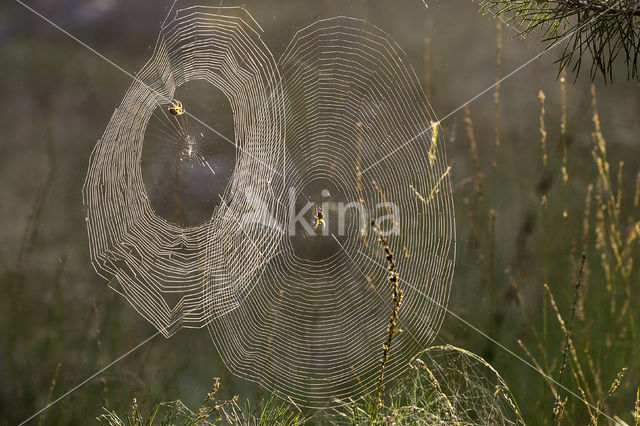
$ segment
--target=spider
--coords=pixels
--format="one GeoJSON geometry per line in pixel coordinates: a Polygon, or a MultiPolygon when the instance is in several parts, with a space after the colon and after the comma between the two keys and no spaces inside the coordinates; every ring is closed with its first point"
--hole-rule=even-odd
{"type": "Polygon", "coordinates": [[[171,114],[175,116],[182,115],[186,112],[181,102],[176,100],[173,100],[168,108],[168,110],[171,114]]]}
{"type": "Polygon", "coordinates": [[[314,232],[320,225],[320,230],[324,230],[325,226],[325,224],[323,208],[316,205],[315,208],[315,215],[314,213],[315,222],[313,228],[314,232]]]}

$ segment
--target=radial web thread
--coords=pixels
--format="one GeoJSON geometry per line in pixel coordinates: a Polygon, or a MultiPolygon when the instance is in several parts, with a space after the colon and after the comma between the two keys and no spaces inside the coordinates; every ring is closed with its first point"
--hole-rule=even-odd
{"type": "MultiPolygon", "coordinates": [[[[275,206],[281,196],[273,192],[272,179],[283,160],[283,124],[279,75],[272,55],[261,40],[257,24],[240,9],[229,9],[190,7],[169,15],[163,27],[153,56],[143,68],[113,115],[102,138],[93,150],[83,191],[92,262],[98,273],[119,285],[123,294],[136,310],[167,336],[183,326],[203,326],[212,318],[234,309],[260,270],[259,253],[271,253],[279,244],[279,234],[271,228],[248,222],[242,227],[238,227],[238,217],[253,210],[244,197],[248,190],[265,194],[266,209],[279,218],[275,206]],[[146,131],[165,131],[171,143],[187,146],[200,135],[174,130],[188,128],[167,112],[176,87],[199,78],[220,89],[229,100],[234,118],[236,154],[236,166],[219,205],[205,223],[192,227],[180,227],[163,219],[153,211],[143,183],[141,167],[142,146],[146,131]],[[165,129],[147,128],[153,115],[158,115],[165,120],[165,129]]],[[[197,117],[185,118],[197,123],[197,117]]]]}
{"type": "MultiPolygon", "coordinates": [[[[387,276],[385,254],[368,219],[376,218],[395,254],[399,277],[413,286],[401,286],[404,292],[398,326],[404,331],[395,337],[386,369],[388,380],[406,370],[410,358],[431,343],[440,327],[449,296],[455,253],[455,231],[452,192],[444,150],[428,130],[435,119],[406,54],[385,32],[361,20],[343,17],[321,20],[297,32],[277,63],[262,41],[260,28],[245,10],[234,8],[187,7],[172,12],[163,26],[154,55],[138,75],[93,152],[84,189],[92,261],[98,273],[120,286],[124,296],[142,315],[167,336],[181,328],[208,326],[215,348],[233,372],[306,406],[324,406],[371,391],[376,387],[383,342],[393,303],[387,276]],[[179,227],[156,214],[150,204],[142,178],[140,159],[145,133],[164,125],[169,142],[189,147],[204,125],[195,117],[177,133],[169,130],[181,119],[164,114],[178,86],[195,79],[205,80],[228,96],[234,119],[235,167],[219,204],[205,223],[192,227],[179,227]],[[309,232],[317,208],[324,212],[326,227],[309,232]],[[402,149],[380,162],[383,157],[404,145],[402,149]],[[177,293],[179,302],[169,302],[177,293]]],[[[206,161],[196,156],[192,160],[202,165],[206,161]]]]}

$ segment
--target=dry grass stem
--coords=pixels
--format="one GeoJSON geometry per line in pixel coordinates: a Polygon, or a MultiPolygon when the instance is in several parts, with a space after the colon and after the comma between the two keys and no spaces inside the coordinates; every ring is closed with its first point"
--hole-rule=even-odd
{"type": "Polygon", "coordinates": [[[496,83],[494,89],[493,97],[494,105],[494,145],[496,148],[500,146],[500,128],[499,124],[500,120],[500,112],[499,108],[500,104],[501,73],[502,55],[502,40],[503,34],[502,23],[499,19],[496,23],[496,30],[497,34],[496,39],[496,53],[495,76],[496,83]]]}
{"type": "Polygon", "coordinates": [[[371,219],[371,227],[375,230],[378,235],[378,241],[384,249],[388,264],[387,268],[389,272],[387,279],[392,286],[393,310],[389,318],[389,322],[387,328],[387,337],[382,347],[383,351],[382,357],[380,360],[380,371],[378,381],[378,390],[376,400],[375,410],[379,409],[382,405],[382,399],[385,388],[384,381],[385,369],[394,335],[403,331],[397,327],[399,309],[402,301],[403,294],[403,290],[399,288],[399,279],[395,257],[390,247],[386,238],[381,234],[380,230],[376,224],[375,219],[371,219]]]}
{"type": "Polygon", "coordinates": [[[540,103],[539,128],[540,133],[541,137],[542,165],[545,166],[547,165],[547,148],[546,150],[547,133],[545,127],[545,95],[541,89],[538,94],[538,98],[540,103]]]}
{"type": "Polygon", "coordinates": [[[421,195],[411,184],[410,188],[415,196],[421,201],[425,204],[427,204],[432,201],[435,197],[440,191],[440,186],[442,182],[448,175],[450,172],[451,168],[450,165],[440,177],[426,198],[421,195]]]}

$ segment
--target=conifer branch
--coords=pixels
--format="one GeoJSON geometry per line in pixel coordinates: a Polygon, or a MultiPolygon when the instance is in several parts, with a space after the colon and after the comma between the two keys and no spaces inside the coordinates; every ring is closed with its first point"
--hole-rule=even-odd
{"type": "Polygon", "coordinates": [[[558,43],[562,45],[561,55],[557,61],[561,71],[567,67],[578,77],[584,59],[589,56],[592,61],[589,74],[592,81],[599,74],[603,75],[605,82],[613,80],[615,64],[624,62],[627,68],[627,79],[640,82],[638,67],[640,51],[640,0],[478,0],[483,13],[488,13],[518,29],[518,35],[525,36],[534,31],[539,31],[542,35],[542,40],[548,47],[558,43]]]}

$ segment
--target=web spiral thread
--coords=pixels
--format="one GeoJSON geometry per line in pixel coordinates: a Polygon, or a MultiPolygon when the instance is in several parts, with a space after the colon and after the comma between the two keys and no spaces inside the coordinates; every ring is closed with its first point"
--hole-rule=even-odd
{"type": "MultiPolygon", "coordinates": [[[[265,198],[265,209],[278,217],[275,204],[280,196],[273,192],[271,181],[283,159],[282,140],[282,110],[278,71],[273,57],[260,38],[260,29],[250,16],[240,8],[189,7],[170,14],[162,28],[154,54],[140,72],[112,117],[103,136],[92,153],[83,191],[92,262],[98,273],[121,286],[121,291],[137,311],[167,336],[184,326],[201,327],[214,318],[235,308],[260,269],[258,258],[278,245],[280,235],[271,228],[250,222],[241,228],[237,224],[243,213],[252,211],[247,193],[271,194],[265,198]],[[181,227],[167,221],[153,211],[143,183],[141,167],[142,146],[151,116],[158,113],[165,119],[167,128],[178,128],[180,119],[166,112],[177,86],[193,80],[203,80],[217,88],[228,98],[233,112],[235,131],[236,165],[221,202],[208,221],[198,226],[181,227]]],[[[178,133],[173,143],[186,145],[199,134],[178,133]]]]}
{"type": "MultiPolygon", "coordinates": [[[[389,317],[393,309],[392,288],[387,279],[385,254],[367,220],[390,213],[381,203],[393,203],[396,220],[386,219],[380,226],[393,233],[387,238],[396,258],[401,279],[417,287],[403,285],[404,297],[399,316],[399,327],[405,331],[395,336],[385,377],[392,378],[406,369],[410,357],[430,343],[438,331],[448,299],[454,256],[454,222],[451,190],[443,149],[432,146],[431,133],[425,131],[433,117],[417,78],[404,52],[382,31],[360,20],[342,17],[316,22],[297,33],[278,63],[283,79],[283,92],[287,99],[285,181],[289,205],[323,204],[326,228],[309,237],[303,230],[285,235],[281,251],[267,264],[254,289],[237,309],[209,323],[214,344],[233,372],[286,395],[301,405],[320,406],[372,391],[376,385],[389,317]],[[355,205],[340,231],[340,206],[355,205]],[[372,167],[379,159],[412,139],[416,139],[383,163],[372,167]],[[417,198],[416,193],[437,195],[430,200],[417,198]],[[365,221],[358,212],[358,205],[363,206],[365,221]],[[430,151],[435,161],[428,161],[430,151]]],[[[298,225],[289,222],[284,226],[291,231],[298,225]]],[[[313,223],[313,209],[304,218],[313,223]]]]}
{"type": "Polygon", "coordinates": [[[163,26],[154,55],[138,75],[93,152],[83,192],[86,209],[92,263],[100,275],[119,284],[126,299],[167,337],[182,326],[199,327],[207,324],[216,349],[231,371],[306,406],[325,406],[372,391],[377,384],[382,349],[393,304],[384,251],[369,221],[375,219],[395,256],[404,295],[397,325],[404,331],[395,336],[386,368],[387,381],[405,370],[412,356],[431,342],[440,328],[449,295],[455,254],[455,229],[451,186],[443,148],[429,130],[435,120],[416,75],[405,53],[385,32],[361,20],[343,17],[321,20],[297,32],[277,64],[260,37],[260,28],[242,8],[197,7],[173,11],[163,26]],[[150,131],[154,114],[163,124],[170,142],[184,147],[179,155],[187,157],[204,124],[197,117],[186,117],[199,125],[186,125],[165,112],[177,87],[192,80],[203,80],[222,91],[228,99],[234,116],[235,168],[211,218],[201,225],[183,228],[154,213],[145,189],[140,164],[145,133],[150,131]]]}

